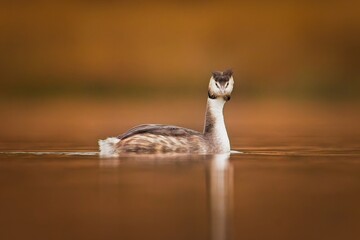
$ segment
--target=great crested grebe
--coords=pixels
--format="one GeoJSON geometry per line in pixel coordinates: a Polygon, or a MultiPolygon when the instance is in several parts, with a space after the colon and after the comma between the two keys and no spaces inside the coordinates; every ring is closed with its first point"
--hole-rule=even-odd
{"type": "Polygon", "coordinates": [[[207,153],[226,153],[230,152],[230,144],[225,125],[223,114],[223,109],[226,102],[230,100],[231,93],[234,85],[233,74],[232,70],[228,70],[223,72],[218,71],[213,73],[210,79],[208,90],[208,97],[205,118],[205,123],[203,133],[188,129],[176,126],[156,124],[148,124],[136,126],[125,133],[116,137],[111,137],[104,140],[99,140],[100,156],[117,156],[123,153],[198,153],[206,154],[207,153]]]}

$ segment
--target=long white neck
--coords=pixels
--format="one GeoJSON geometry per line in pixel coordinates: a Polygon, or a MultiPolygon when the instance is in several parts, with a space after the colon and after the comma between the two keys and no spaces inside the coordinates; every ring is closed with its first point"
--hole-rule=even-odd
{"type": "Polygon", "coordinates": [[[226,102],[223,98],[218,98],[214,99],[208,98],[207,103],[206,117],[205,118],[204,134],[209,140],[213,142],[214,148],[214,152],[219,153],[225,153],[230,151],[230,144],[225,125],[223,113],[223,109],[226,102]]]}

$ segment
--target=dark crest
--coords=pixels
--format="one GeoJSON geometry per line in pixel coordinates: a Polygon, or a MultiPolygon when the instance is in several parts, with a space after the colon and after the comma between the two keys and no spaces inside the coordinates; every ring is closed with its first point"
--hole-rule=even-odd
{"type": "Polygon", "coordinates": [[[212,73],[212,75],[214,79],[216,82],[220,82],[220,83],[229,81],[229,80],[233,74],[233,71],[230,69],[223,72],[219,71],[217,71],[212,73]]]}

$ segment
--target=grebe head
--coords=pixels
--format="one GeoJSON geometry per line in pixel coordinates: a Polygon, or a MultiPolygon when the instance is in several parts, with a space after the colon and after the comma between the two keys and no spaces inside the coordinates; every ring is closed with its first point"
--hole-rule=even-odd
{"type": "Polygon", "coordinates": [[[234,81],[232,76],[233,74],[232,70],[227,70],[223,72],[218,71],[214,72],[213,72],[212,76],[210,79],[208,94],[209,98],[213,99],[222,98],[226,101],[230,100],[232,90],[233,90],[234,81]]]}

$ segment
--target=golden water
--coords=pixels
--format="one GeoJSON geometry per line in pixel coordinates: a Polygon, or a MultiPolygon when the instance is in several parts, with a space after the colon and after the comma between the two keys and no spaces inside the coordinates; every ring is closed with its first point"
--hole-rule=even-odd
{"type": "Polygon", "coordinates": [[[104,137],[139,122],[151,122],[168,123],[188,126],[192,122],[200,124],[189,127],[199,128],[203,114],[197,113],[190,118],[184,118],[189,111],[187,107],[179,108],[172,114],[158,114],[166,108],[143,108],[141,112],[136,108],[115,107],[107,109],[97,108],[92,117],[94,105],[80,108],[35,107],[21,111],[3,109],[7,118],[1,118],[0,171],[0,239],[8,240],[27,239],[188,239],[256,239],[293,240],[300,239],[360,239],[360,151],[356,115],[339,114],[319,108],[307,109],[294,107],[284,111],[279,107],[238,107],[236,103],[226,108],[225,115],[233,150],[242,150],[243,154],[219,155],[172,155],[127,156],[111,159],[98,158],[96,146],[97,138],[104,137]],[[123,109],[136,109],[131,112],[123,109]]]}

